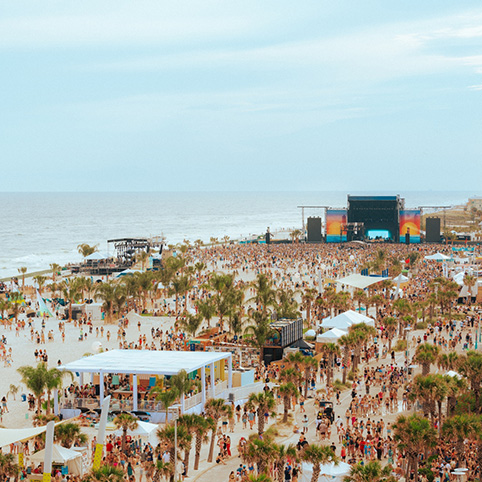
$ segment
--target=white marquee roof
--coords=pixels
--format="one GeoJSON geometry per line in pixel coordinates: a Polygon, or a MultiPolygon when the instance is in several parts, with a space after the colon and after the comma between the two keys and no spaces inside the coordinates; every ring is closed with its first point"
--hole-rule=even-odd
{"type": "Polygon", "coordinates": [[[391,278],[384,277],[366,276],[359,274],[352,274],[348,276],[337,280],[336,279],[336,283],[354,287],[360,289],[364,289],[371,285],[391,278]]]}
{"type": "Polygon", "coordinates": [[[102,373],[119,373],[165,375],[175,375],[184,369],[188,373],[192,372],[217,361],[231,357],[231,353],[217,352],[165,351],[143,350],[112,350],[91,356],[85,357],[73,362],[62,365],[57,369],[74,372],[102,373]]]}

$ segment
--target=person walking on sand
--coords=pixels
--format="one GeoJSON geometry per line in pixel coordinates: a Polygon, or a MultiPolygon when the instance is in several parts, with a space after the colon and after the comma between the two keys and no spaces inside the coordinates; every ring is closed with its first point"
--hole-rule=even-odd
{"type": "Polygon", "coordinates": [[[303,431],[302,433],[304,434],[308,433],[309,420],[307,415],[305,412],[305,414],[302,421],[303,431]]]}

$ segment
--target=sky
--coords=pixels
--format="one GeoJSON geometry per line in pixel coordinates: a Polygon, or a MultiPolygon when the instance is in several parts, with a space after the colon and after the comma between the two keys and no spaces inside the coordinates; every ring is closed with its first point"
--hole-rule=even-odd
{"type": "Polygon", "coordinates": [[[299,1],[290,0],[196,1],[53,0],[0,2],[0,191],[261,191],[382,190],[469,190],[480,194],[482,177],[482,4],[478,1],[429,0],[299,1]]]}

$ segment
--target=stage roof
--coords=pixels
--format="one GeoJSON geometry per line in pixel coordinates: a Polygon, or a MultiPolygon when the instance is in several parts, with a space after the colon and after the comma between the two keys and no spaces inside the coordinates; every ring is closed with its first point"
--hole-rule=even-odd
{"type": "Polygon", "coordinates": [[[58,369],[64,371],[94,373],[119,373],[165,375],[174,375],[183,370],[189,373],[223,359],[228,359],[232,353],[218,352],[163,351],[145,350],[111,350],[95,355],[85,357],[58,367],[58,369]]]}
{"type": "Polygon", "coordinates": [[[336,280],[336,283],[354,287],[360,289],[364,289],[373,284],[386,280],[391,279],[387,277],[377,277],[365,276],[358,274],[353,274],[346,277],[336,280]]]}

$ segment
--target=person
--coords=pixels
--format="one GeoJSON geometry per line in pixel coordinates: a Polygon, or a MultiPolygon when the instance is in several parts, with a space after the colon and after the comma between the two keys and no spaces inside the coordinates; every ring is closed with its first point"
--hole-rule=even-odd
{"type": "Polygon", "coordinates": [[[291,480],[291,466],[288,464],[286,464],[284,472],[284,478],[285,482],[290,482],[291,480]]]}
{"type": "Polygon", "coordinates": [[[301,435],[299,440],[297,444],[297,448],[299,451],[303,449],[308,443],[305,438],[304,435],[301,435]]]}
{"type": "Polygon", "coordinates": [[[229,476],[229,482],[234,482],[236,480],[236,476],[234,472],[235,471],[231,471],[230,475],[229,476]]]}
{"type": "Polygon", "coordinates": [[[302,425],[303,423],[303,434],[308,433],[309,420],[307,415],[306,412],[303,418],[302,425]]]}

